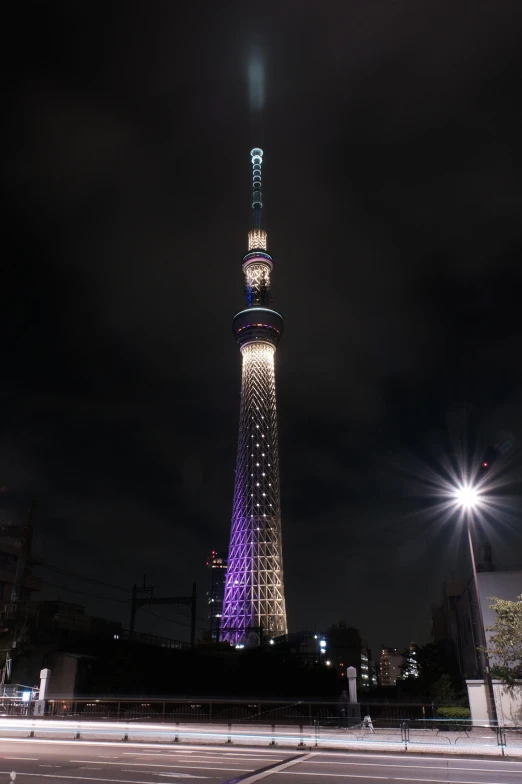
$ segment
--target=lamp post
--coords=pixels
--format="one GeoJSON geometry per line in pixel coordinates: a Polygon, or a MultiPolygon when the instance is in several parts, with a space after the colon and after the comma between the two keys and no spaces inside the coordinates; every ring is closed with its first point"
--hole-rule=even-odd
{"type": "MultiPolygon", "coordinates": [[[[488,655],[484,621],[480,599],[479,589],[475,558],[471,529],[473,513],[480,507],[482,494],[475,486],[467,484],[463,484],[455,490],[455,500],[463,512],[465,518],[472,570],[473,587],[476,599],[476,614],[478,618],[478,635],[482,652],[482,665],[486,695],[490,717],[493,721],[497,722],[496,708],[488,655]]],[[[472,624],[475,625],[475,619],[472,612],[472,624]]]]}

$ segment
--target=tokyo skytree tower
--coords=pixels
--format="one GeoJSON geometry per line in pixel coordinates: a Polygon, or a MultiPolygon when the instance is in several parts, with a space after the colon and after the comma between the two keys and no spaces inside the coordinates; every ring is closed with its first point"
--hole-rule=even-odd
{"type": "Polygon", "coordinates": [[[234,644],[254,645],[287,632],[283,577],[274,354],[283,330],[283,317],[271,308],[271,289],[270,278],[273,267],[272,257],[267,253],[267,235],[262,225],[261,171],[263,150],[256,148],[251,151],[253,174],[252,227],[248,235],[248,251],[243,259],[243,267],[246,307],[233,317],[233,331],[242,353],[242,379],[239,434],[229,554],[220,638],[234,644]]]}

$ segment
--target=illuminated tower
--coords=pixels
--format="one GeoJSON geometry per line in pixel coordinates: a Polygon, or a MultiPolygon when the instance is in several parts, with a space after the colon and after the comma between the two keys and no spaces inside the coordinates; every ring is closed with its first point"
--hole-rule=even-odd
{"type": "Polygon", "coordinates": [[[283,577],[274,355],[283,330],[283,320],[280,314],[271,309],[270,278],[273,267],[272,257],[266,252],[267,233],[262,226],[261,170],[263,151],[256,148],[251,151],[253,171],[252,226],[248,236],[248,251],[242,262],[247,307],[233,317],[233,331],[242,353],[242,380],[239,433],[232,520],[221,634],[221,638],[233,644],[251,645],[287,632],[283,577]]]}

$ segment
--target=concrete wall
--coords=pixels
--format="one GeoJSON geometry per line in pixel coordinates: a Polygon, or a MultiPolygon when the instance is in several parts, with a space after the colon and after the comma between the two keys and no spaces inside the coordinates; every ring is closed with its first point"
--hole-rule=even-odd
{"type": "MultiPolygon", "coordinates": [[[[485,572],[477,574],[481,606],[485,627],[494,625],[496,621],[496,615],[494,611],[490,609],[491,601],[492,597],[515,601],[518,596],[522,594],[522,571],[508,571],[500,572],[485,572]]],[[[490,633],[486,631],[486,638],[489,645],[489,639],[490,633]]],[[[493,660],[490,664],[494,665],[493,660]]]]}
{"type": "Polygon", "coordinates": [[[488,724],[490,720],[488,713],[485,684],[483,680],[466,680],[471,716],[473,724],[481,725],[488,724]]]}
{"type": "MultiPolygon", "coordinates": [[[[493,688],[498,725],[508,727],[522,727],[522,681],[511,688],[501,681],[493,680],[493,688]]],[[[488,723],[488,714],[486,694],[486,688],[483,680],[466,680],[472,720],[473,724],[480,725],[488,723]]]]}
{"type": "MultiPolygon", "coordinates": [[[[481,646],[480,635],[480,620],[477,610],[473,581],[470,580],[456,605],[456,617],[458,628],[458,649],[460,667],[464,677],[470,679],[476,679],[484,676],[484,655],[476,649],[481,646]]],[[[522,571],[479,572],[477,577],[481,610],[485,627],[495,625],[496,615],[490,608],[492,597],[513,601],[522,593],[522,571]]],[[[495,667],[495,657],[490,657],[490,666],[495,667]]],[[[486,638],[489,646],[490,633],[486,631],[486,638]]]]}
{"type": "Polygon", "coordinates": [[[51,675],[49,683],[48,698],[52,699],[57,697],[68,698],[74,697],[78,663],[78,657],[73,654],[59,652],[49,656],[49,667],[51,670],[51,675]]]}
{"type": "Polygon", "coordinates": [[[500,725],[508,727],[522,727],[522,682],[517,683],[516,685],[510,688],[500,681],[493,680],[493,685],[498,721],[500,725]]]}

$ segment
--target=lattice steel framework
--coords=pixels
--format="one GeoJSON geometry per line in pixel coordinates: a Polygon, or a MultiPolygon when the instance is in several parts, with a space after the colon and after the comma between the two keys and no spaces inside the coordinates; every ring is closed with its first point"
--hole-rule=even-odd
{"type": "Polygon", "coordinates": [[[270,308],[270,276],[274,263],[266,251],[266,233],[261,227],[261,172],[262,150],[256,149],[251,152],[253,167],[253,228],[249,236],[249,251],[243,259],[243,267],[247,308],[234,316],[233,329],[242,352],[242,379],[239,436],[231,532],[221,631],[221,638],[233,644],[255,644],[287,632],[283,577],[274,354],[283,329],[282,316],[270,308]]]}

